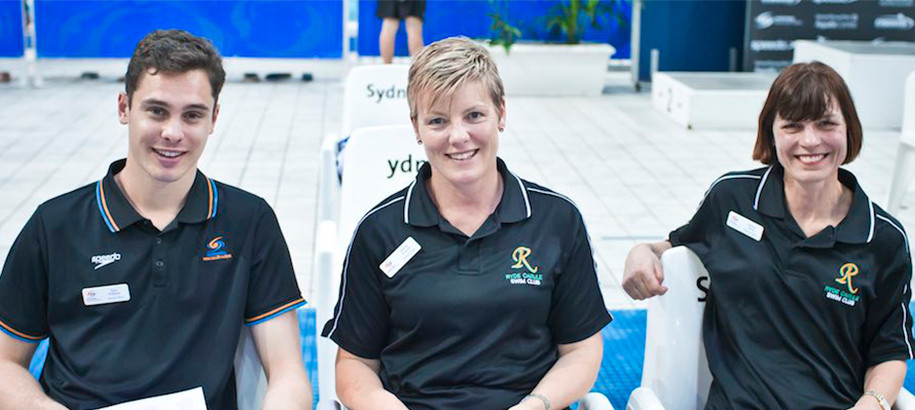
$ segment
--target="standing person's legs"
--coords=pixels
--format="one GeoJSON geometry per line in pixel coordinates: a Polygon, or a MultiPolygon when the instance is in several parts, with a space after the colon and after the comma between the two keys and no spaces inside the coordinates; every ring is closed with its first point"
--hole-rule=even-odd
{"type": "MultiPolygon", "coordinates": [[[[396,34],[399,27],[399,20],[395,18],[383,18],[382,27],[379,37],[379,46],[381,55],[384,63],[389,64],[391,63],[394,55],[395,41],[396,34]]],[[[412,53],[412,46],[411,48],[411,55],[412,53]]]]}
{"type": "Polygon", "coordinates": [[[411,56],[419,52],[424,46],[422,33],[423,21],[421,18],[413,16],[409,16],[405,19],[405,23],[408,39],[408,44],[409,52],[411,56]]]}

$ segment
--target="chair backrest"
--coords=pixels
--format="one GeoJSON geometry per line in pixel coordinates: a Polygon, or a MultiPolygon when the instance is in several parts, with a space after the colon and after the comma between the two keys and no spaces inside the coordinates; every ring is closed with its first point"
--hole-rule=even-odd
{"type": "Polygon", "coordinates": [[[238,410],[261,410],[267,387],[266,376],[249,327],[243,325],[234,360],[238,410]]]}
{"type": "MultiPolygon", "coordinates": [[[[413,128],[409,125],[388,125],[355,129],[346,147],[347,160],[343,164],[343,178],[339,193],[339,208],[336,223],[325,221],[319,224],[316,240],[315,267],[317,288],[316,293],[316,317],[319,324],[318,329],[333,316],[333,310],[340,285],[341,271],[346,251],[358,222],[375,205],[385,198],[405,187],[415,178],[416,172],[426,159],[424,150],[416,143],[413,128]]],[[[333,365],[337,348],[331,340],[319,337],[317,341],[320,397],[319,408],[331,408],[335,407],[334,370],[333,365]]]]}
{"type": "Polygon", "coordinates": [[[664,295],[650,299],[647,318],[645,359],[641,386],[652,389],[666,409],[704,409],[711,380],[701,334],[703,313],[709,284],[709,276],[703,264],[691,250],[683,246],[670,249],[663,254],[661,260],[668,292],[664,295]]]}
{"type": "Polygon", "coordinates": [[[357,66],[351,69],[346,79],[344,88],[341,137],[345,137],[358,128],[368,126],[409,124],[409,109],[406,98],[406,94],[409,65],[373,65],[357,66]]]}
{"type": "Polygon", "coordinates": [[[376,204],[388,196],[407,186],[415,177],[417,169],[427,160],[422,146],[416,143],[413,128],[407,125],[384,126],[359,128],[353,132],[347,145],[347,159],[344,165],[343,181],[341,185],[339,217],[337,226],[338,243],[337,254],[342,256],[348,245],[357,223],[376,204]]]}
{"type": "Polygon", "coordinates": [[[903,107],[903,119],[901,131],[902,139],[906,140],[915,145],[915,71],[914,71],[908,75],[905,84],[903,107]]]}

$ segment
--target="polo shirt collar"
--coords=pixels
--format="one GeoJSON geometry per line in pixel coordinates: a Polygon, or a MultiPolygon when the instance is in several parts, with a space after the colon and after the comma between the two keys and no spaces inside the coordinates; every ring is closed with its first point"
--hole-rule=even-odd
{"type": "MultiPolygon", "coordinates": [[[[836,228],[835,240],[840,242],[854,244],[868,243],[873,239],[875,220],[873,204],[863,190],[852,173],[839,167],[838,178],[841,183],[853,191],[853,200],[848,213],[836,228]]],[[[778,163],[769,167],[763,175],[757,188],[754,203],[754,209],[765,215],[782,219],[788,213],[784,193],[784,170],[778,163]]]]}
{"type": "MultiPolygon", "coordinates": [[[[125,158],[112,163],[106,176],[96,184],[96,200],[101,218],[111,232],[117,232],[126,227],[146,219],[133,208],[114,179],[114,175],[122,171],[127,162],[125,158]]],[[[188,194],[185,204],[176,218],[179,223],[198,223],[216,217],[219,196],[215,182],[208,178],[197,169],[194,182],[188,194]]]]}
{"type": "MultiPolygon", "coordinates": [[[[427,162],[419,170],[416,178],[407,189],[406,204],[404,212],[404,223],[419,227],[429,227],[439,225],[443,218],[432,200],[427,187],[427,183],[432,173],[431,165],[427,162]]],[[[502,159],[497,158],[497,169],[502,179],[504,187],[501,200],[494,213],[497,220],[502,223],[513,223],[529,218],[532,213],[527,189],[519,178],[510,172],[502,159]]]]}

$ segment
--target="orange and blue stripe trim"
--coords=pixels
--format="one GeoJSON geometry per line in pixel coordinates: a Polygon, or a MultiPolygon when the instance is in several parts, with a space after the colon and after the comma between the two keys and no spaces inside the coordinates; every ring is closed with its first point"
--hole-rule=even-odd
{"type": "Polygon", "coordinates": [[[305,304],[304,298],[299,298],[299,299],[292,301],[265,313],[245,320],[247,326],[253,326],[271,319],[289,311],[297,308],[305,304]]]}
{"type": "Polygon", "coordinates": [[[101,216],[104,221],[111,232],[117,232],[120,230],[118,226],[115,222],[109,210],[107,205],[106,198],[102,181],[101,180],[97,182],[96,192],[96,196],[97,202],[101,216]]]}
{"type": "Polygon", "coordinates": [[[207,215],[207,219],[211,219],[215,217],[217,212],[218,200],[218,191],[215,182],[211,178],[206,177],[209,196],[209,206],[207,215]]]}
{"type": "Polygon", "coordinates": [[[12,327],[1,321],[0,322],[0,330],[1,330],[8,335],[18,340],[31,343],[37,343],[48,337],[46,336],[32,336],[18,331],[12,328],[12,327]]]}

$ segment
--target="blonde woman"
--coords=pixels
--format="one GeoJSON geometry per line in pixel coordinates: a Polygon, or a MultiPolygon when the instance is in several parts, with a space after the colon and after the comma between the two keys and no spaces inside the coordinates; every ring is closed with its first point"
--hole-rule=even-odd
{"type": "Polygon", "coordinates": [[[488,50],[466,38],[450,38],[429,45],[417,55],[409,71],[408,99],[417,142],[424,146],[428,159],[411,185],[381,202],[363,218],[354,236],[344,266],[340,300],[323,333],[340,345],[336,367],[338,396],[351,409],[562,409],[588,392],[596,378],[602,355],[601,329],[611,321],[600,295],[591,248],[581,216],[573,203],[560,194],[515,176],[497,156],[500,133],[505,129],[506,117],[503,85],[488,50]]]}

